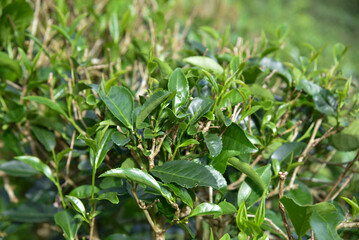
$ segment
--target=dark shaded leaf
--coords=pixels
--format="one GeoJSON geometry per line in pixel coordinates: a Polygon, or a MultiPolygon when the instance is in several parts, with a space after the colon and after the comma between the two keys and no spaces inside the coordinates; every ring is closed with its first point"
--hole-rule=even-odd
{"type": "Polygon", "coordinates": [[[45,148],[48,151],[52,151],[54,148],[56,143],[56,139],[55,134],[51,131],[47,129],[40,127],[36,126],[32,126],[31,130],[35,135],[36,137],[45,148]]]}
{"type": "Polygon", "coordinates": [[[213,100],[211,99],[200,98],[196,97],[191,102],[187,110],[188,115],[189,113],[188,120],[189,120],[193,118],[192,123],[192,124],[196,122],[205,114],[210,110],[213,104],[213,100]]]}
{"type": "Polygon", "coordinates": [[[7,175],[12,176],[23,177],[27,177],[32,176],[38,173],[39,172],[29,165],[20,161],[14,160],[10,160],[12,161],[8,161],[0,165],[0,170],[5,172],[7,175]]]}
{"type": "Polygon", "coordinates": [[[141,124],[153,110],[169,97],[171,94],[172,93],[162,90],[156,92],[148,98],[142,107],[136,119],[136,127],[139,127],[141,124]]]}
{"type": "Polygon", "coordinates": [[[42,173],[49,179],[54,183],[57,184],[54,177],[52,172],[51,169],[38,158],[34,156],[19,156],[14,158],[28,164],[36,170],[42,173]]]}

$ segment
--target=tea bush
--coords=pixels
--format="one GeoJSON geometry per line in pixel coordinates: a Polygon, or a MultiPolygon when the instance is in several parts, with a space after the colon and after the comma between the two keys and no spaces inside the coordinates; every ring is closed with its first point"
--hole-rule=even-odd
{"type": "Polygon", "coordinates": [[[0,75],[1,124],[0,173],[0,238],[11,239],[111,239],[344,239],[356,239],[358,235],[357,179],[359,139],[358,100],[355,81],[342,75],[340,62],[348,48],[338,43],[333,50],[333,65],[322,66],[320,60],[321,50],[312,49],[309,56],[293,55],[285,46],[286,28],[280,26],[274,39],[263,38],[258,42],[229,41],[230,31],[221,32],[209,27],[191,30],[191,18],[183,25],[165,16],[168,11],[175,11],[174,3],[166,1],[142,1],[76,2],[69,6],[59,0],[53,3],[36,1],[34,8],[24,1],[5,1],[0,7],[1,42],[0,75]]]}

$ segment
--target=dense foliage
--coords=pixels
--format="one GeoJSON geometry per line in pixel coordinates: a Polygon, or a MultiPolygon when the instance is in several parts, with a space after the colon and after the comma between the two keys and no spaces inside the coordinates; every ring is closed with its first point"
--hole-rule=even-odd
{"type": "Polygon", "coordinates": [[[70,11],[64,1],[58,0],[56,4],[49,1],[35,1],[34,7],[25,1],[2,1],[0,5],[0,120],[1,124],[0,161],[0,239],[94,239],[315,239],[357,239],[359,206],[356,200],[358,189],[356,185],[359,153],[359,95],[355,92],[356,81],[341,74],[341,62],[347,48],[341,44],[334,45],[332,64],[323,68],[320,59],[322,50],[311,49],[310,55],[293,54],[285,47],[286,27],[281,25],[270,40],[265,36],[251,44],[239,37],[232,41],[234,34],[228,30],[222,31],[206,26],[191,29],[191,18],[182,26],[166,13],[175,6],[171,1],[100,1],[95,5],[90,1],[74,1],[70,11]]]}

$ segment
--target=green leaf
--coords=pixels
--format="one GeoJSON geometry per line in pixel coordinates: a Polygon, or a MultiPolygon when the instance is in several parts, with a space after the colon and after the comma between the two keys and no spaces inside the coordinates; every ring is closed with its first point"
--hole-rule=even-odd
{"type": "Polygon", "coordinates": [[[303,142],[287,142],[282,145],[277,149],[274,151],[271,157],[272,161],[274,159],[278,160],[281,164],[282,168],[285,162],[286,164],[290,161],[292,154],[293,156],[293,158],[298,155],[302,153],[302,152],[306,146],[307,145],[303,142]]]}
{"type": "Polygon", "coordinates": [[[77,232],[81,224],[82,223],[75,222],[74,218],[71,215],[68,211],[61,211],[55,214],[55,223],[59,226],[60,226],[64,234],[65,239],[70,240],[75,240],[76,238],[77,232]]]}
{"type": "Polygon", "coordinates": [[[168,187],[174,192],[174,194],[180,198],[183,202],[184,203],[192,209],[193,207],[193,200],[190,194],[189,194],[187,189],[180,187],[174,184],[169,183],[164,185],[168,187]]]}
{"type": "Polygon", "coordinates": [[[189,139],[179,145],[179,147],[186,147],[192,144],[200,144],[197,140],[191,139],[189,139]]]}
{"type": "Polygon", "coordinates": [[[113,204],[118,204],[119,202],[118,195],[117,197],[117,192],[105,192],[107,193],[103,193],[99,195],[98,196],[97,198],[101,200],[107,200],[111,202],[113,204]]]}
{"type": "Polygon", "coordinates": [[[316,238],[316,239],[321,240],[337,240],[342,239],[338,234],[336,228],[333,229],[327,222],[325,218],[322,217],[317,211],[313,211],[310,218],[310,225],[313,231],[316,238]]]}
{"type": "Polygon", "coordinates": [[[265,216],[265,195],[263,195],[262,199],[257,209],[254,220],[257,225],[260,226],[263,224],[265,216]]]}
{"type": "Polygon", "coordinates": [[[181,160],[176,160],[174,161],[167,162],[162,165],[154,167],[151,171],[153,175],[159,178],[166,183],[175,183],[183,187],[188,188],[192,188],[198,186],[209,186],[215,189],[219,190],[223,190],[227,186],[226,181],[221,174],[210,166],[204,166],[200,164],[191,161],[181,160]]]}
{"type": "Polygon", "coordinates": [[[200,203],[195,209],[191,211],[190,215],[186,216],[189,218],[189,217],[200,216],[212,215],[217,214],[221,214],[222,212],[222,211],[221,207],[216,204],[210,203],[200,203]]]}
{"type": "Polygon", "coordinates": [[[205,114],[210,110],[213,104],[213,100],[209,99],[195,97],[191,102],[187,110],[188,115],[189,113],[188,120],[193,118],[192,123],[193,125],[198,120],[205,114]]]}
{"type": "Polygon", "coordinates": [[[61,114],[67,118],[68,118],[67,114],[65,112],[61,107],[59,104],[53,102],[49,99],[45,97],[37,96],[29,96],[22,98],[25,100],[29,100],[34,101],[38,103],[43,104],[55,111],[61,114]]]}
{"type": "Polygon", "coordinates": [[[229,234],[227,233],[221,237],[220,240],[231,240],[231,238],[229,234]]]}
{"type": "Polygon", "coordinates": [[[248,220],[247,212],[245,202],[244,204],[244,200],[239,207],[238,210],[236,218],[236,222],[238,229],[242,232],[244,232],[245,231],[247,227],[245,223],[246,220],[248,220]]]}
{"type": "MultiPolygon", "coordinates": [[[[0,52],[0,68],[4,67],[5,68],[10,70],[14,73],[15,73],[18,78],[21,78],[22,75],[22,71],[20,65],[17,60],[12,59],[5,53],[1,51],[0,52]]],[[[0,74],[0,76],[5,78],[5,76],[1,76],[0,74]]]]}
{"type": "Polygon", "coordinates": [[[70,202],[76,211],[80,213],[85,219],[87,219],[85,206],[84,205],[81,200],[73,196],[67,195],[66,197],[70,202]]]}
{"type": "Polygon", "coordinates": [[[300,239],[310,228],[310,219],[313,212],[315,211],[322,217],[326,218],[331,218],[331,227],[335,227],[333,228],[336,229],[337,224],[343,220],[343,216],[339,214],[334,205],[326,202],[313,205],[300,205],[293,199],[283,196],[280,200],[283,204],[294,227],[296,232],[300,239]]]}
{"type": "Polygon", "coordinates": [[[113,133],[111,137],[113,142],[117,145],[120,146],[125,146],[129,141],[130,143],[130,138],[125,136],[125,135],[120,132],[117,131],[113,133]]]}
{"type": "Polygon", "coordinates": [[[215,169],[216,169],[222,173],[225,171],[227,164],[228,158],[239,155],[249,153],[253,153],[257,151],[257,149],[250,141],[244,131],[238,124],[232,123],[225,132],[222,137],[223,146],[222,151],[219,155],[215,157],[212,163],[215,169]]]}
{"type": "Polygon", "coordinates": [[[36,137],[45,148],[47,151],[51,151],[54,149],[56,142],[55,134],[47,129],[40,127],[36,126],[32,126],[31,130],[32,130],[36,137]]]}
{"type": "Polygon", "coordinates": [[[183,62],[188,63],[193,65],[204,69],[217,75],[221,75],[224,71],[221,65],[220,65],[215,61],[212,59],[208,57],[202,56],[194,56],[190,57],[183,59],[183,62]]]}
{"type": "Polygon", "coordinates": [[[123,178],[136,183],[142,184],[146,186],[150,187],[155,190],[163,196],[169,199],[170,197],[167,193],[163,191],[163,190],[157,181],[149,174],[144,172],[139,169],[135,168],[129,168],[125,169],[117,168],[115,169],[111,169],[100,175],[100,177],[116,177],[123,178]]]}
{"type": "Polygon", "coordinates": [[[345,128],[340,132],[336,134],[335,134],[329,139],[331,144],[338,150],[341,151],[351,151],[359,149],[359,120],[354,120],[349,126],[345,128]]]}
{"type": "Polygon", "coordinates": [[[260,99],[260,100],[264,100],[275,101],[275,99],[273,95],[269,90],[262,87],[261,85],[257,84],[253,84],[249,86],[250,91],[252,95],[260,99]]]}
{"type": "MultiPolygon", "coordinates": [[[[263,194],[263,190],[259,187],[257,183],[255,182],[250,178],[246,178],[244,184],[243,182],[238,192],[238,194],[237,201],[239,206],[243,200],[244,201],[245,201],[247,206],[251,206],[255,203],[261,198],[263,194]]],[[[270,164],[267,165],[256,169],[256,173],[259,175],[265,186],[265,190],[266,188],[267,190],[271,180],[271,168],[270,164]]]]}
{"type": "Polygon", "coordinates": [[[104,159],[107,153],[112,147],[111,135],[116,130],[112,129],[109,129],[105,128],[101,131],[97,132],[96,141],[100,141],[97,143],[97,147],[95,153],[91,148],[90,151],[90,160],[91,166],[92,166],[96,169],[100,166],[104,159]]]}
{"type": "Polygon", "coordinates": [[[298,188],[294,189],[292,189],[289,191],[285,192],[285,194],[286,196],[296,200],[297,203],[302,205],[311,204],[313,203],[313,197],[311,192],[307,185],[299,181],[297,179],[295,183],[298,184],[298,188]]]}
{"type": "Polygon", "coordinates": [[[169,79],[168,86],[168,90],[172,92],[176,92],[176,96],[175,97],[172,101],[172,107],[174,111],[174,113],[176,113],[178,108],[186,104],[189,98],[189,84],[185,76],[179,67],[172,72],[172,73],[169,79]]]}
{"type": "Polygon", "coordinates": [[[154,109],[162,103],[165,99],[171,95],[171,93],[163,90],[159,90],[149,97],[141,108],[141,109],[136,119],[136,127],[140,126],[140,125],[154,109]]]}
{"type": "Polygon", "coordinates": [[[27,223],[33,223],[48,222],[53,221],[54,216],[57,211],[57,209],[51,205],[38,204],[32,203],[26,203],[11,209],[6,210],[0,214],[1,217],[14,222],[27,223]]]}
{"type": "Polygon", "coordinates": [[[204,136],[204,138],[206,145],[209,150],[210,154],[211,157],[215,157],[220,154],[221,150],[222,152],[222,147],[223,147],[221,139],[216,135],[214,134],[208,134],[204,136]]]}
{"type": "Polygon", "coordinates": [[[276,74],[280,75],[281,76],[286,80],[287,80],[290,85],[292,84],[292,75],[288,70],[283,63],[270,58],[264,57],[260,62],[260,66],[265,67],[266,67],[271,70],[271,71],[276,70],[276,74]]]}
{"type": "Polygon", "coordinates": [[[242,201],[245,201],[247,206],[250,206],[259,200],[260,198],[267,189],[271,179],[271,169],[269,164],[266,166],[259,168],[255,170],[248,164],[240,161],[240,160],[235,158],[231,158],[228,163],[230,163],[239,170],[247,175],[249,177],[245,181],[241,186],[238,192],[238,205],[240,205],[242,201]],[[236,165],[232,164],[233,161],[236,165]]]}
{"type": "Polygon", "coordinates": [[[111,87],[110,91],[106,95],[104,88],[104,82],[102,82],[101,87],[99,94],[101,98],[113,115],[119,120],[128,128],[132,129],[132,114],[134,106],[134,104],[133,97],[131,93],[127,88],[120,86],[115,86],[111,87]]]}
{"type": "Polygon", "coordinates": [[[18,156],[14,158],[18,160],[19,160],[27,164],[28,164],[36,170],[42,173],[50,180],[56,185],[57,184],[52,172],[51,169],[38,158],[34,156],[18,156]]]}
{"type": "MultiPolygon", "coordinates": [[[[357,213],[352,215],[354,215],[358,214],[359,212],[359,205],[357,203],[355,197],[353,199],[356,201],[354,201],[350,199],[345,197],[340,197],[344,200],[352,207],[354,211],[352,212],[357,213]]],[[[354,217],[356,216],[352,216],[354,217]]]]}
{"type": "Polygon", "coordinates": [[[10,176],[21,177],[29,177],[37,174],[39,172],[29,165],[20,161],[15,160],[11,160],[1,164],[0,165],[0,170],[5,172],[6,174],[10,176]]]}
{"type": "Polygon", "coordinates": [[[218,206],[220,206],[221,210],[222,210],[220,214],[216,214],[215,213],[214,218],[216,218],[222,215],[229,214],[233,214],[237,212],[237,210],[235,206],[230,203],[226,201],[223,201],[219,203],[218,206]]]}
{"type": "Polygon", "coordinates": [[[210,73],[205,70],[202,69],[202,71],[207,77],[209,81],[216,91],[217,93],[219,92],[219,88],[217,83],[216,81],[210,73]]]}
{"type": "MultiPolygon", "coordinates": [[[[81,185],[72,190],[69,195],[77,198],[82,199],[90,197],[92,192],[92,186],[90,185],[81,185]]],[[[100,191],[100,189],[99,188],[95,186],[94,191],[96,193],[100,191]]]]}

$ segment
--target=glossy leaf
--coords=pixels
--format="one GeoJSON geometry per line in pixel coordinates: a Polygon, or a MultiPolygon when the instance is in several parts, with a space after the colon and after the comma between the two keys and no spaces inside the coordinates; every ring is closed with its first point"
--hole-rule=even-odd
{"type": "Polygon", "coordinates": [[[11,160],[1,164],[0,165],[0,170],[5,172],[6,174],[10,176],[21,177],[29,177],[37,174],[39,172],[36,170],[28,164],[25,163],[20,161],[15,160],[11,160]]]}
{"type": "Polygon", "coordinates": [[[188,115],[189,113],[188,119],[192,119],[193,117],[192,123],[193,123],[197,122],[200,118],[210,110],[213,104],[213,100],[209,99],[195,97],[191,102],[187,110],[188,115]]]}
{"type": "Polygon", "coordinates": [[[136,125],[137,127],[147,118],[150,113],[164,101],[171,95],[171,93],[163,90],[161,90],[154,93],[154,94],[149,97],[141,108],[136,120],[136,125]]]}
{"type": "Polygon", "coordinates": [[[32,126],[31,130],[32,130],[36,137],[45,148],[47,151],[51,151],[54,149],[56,142],[55,134],[47,129],[40,127],[36,126],[32,126]]]}
{"type": "Polygon", "coordinates": [[[225,171],[227,164],[228,158],[242,154],[253,153],[257,151],[257,149],[249,140],[243,129],[239,125],[232,123],[226,130],[222,137],[223,146],[222,151],[217,157],[215,157],[212,163],[215,169],[216,169],[222,173],[225,171]]]}
{"type": "Polygon", "coordinates": [[[65,112],[58,103],[55,103],[53,102],[49,99],[45,97],[37,96],[28,96],[23,98],[24,100],[28,100],[33,101],[38,103],[43,104],[55,111],[61,114],[67,118],[68,118],[66,113],[65,112]]]}
{"type": "Polygon", "coordinates": [[[111,87],[110,91],[106,95],[104,88],[104,83],[102,83],[101,90],[100,88],[99,94],[101,98],[113,115],[119,120],[128,128],[132,129],[132,112],[134,107],[134,103],[132,94],[131,93],[127,88],[120,86],[115,86],[111,87]]]}
{"type": "Polygon", "coordinates": [[[19,157],[15,157],[15,159],[19,160],[27,164],[28,164],[36,170],[42,173],[50,180],[54,183],[57,184],[54,177],[52,172],[51,169],[38,158],[34,156],[17,156],[19,157]]]}
{"type": "Polygon", "coordinates": [[[70,202],[71,204],[77,212],[79,212],[86,220],[86,210],[84,205],[81,201],[81,200],[73,196],[67,195],[66,197],[70,202]]]}
{"type": "Polygon", "coordinates": [[[77,232],[80,226],[80,223],[75,222],[74,218],[72,217],[68,211],[61,211],[55,214],[55,223],[59,226],[60,226],[64,234],[65,239],[70,240],[75,240],[76,238],[77,232]]]}
{"type": "Polygon", "coordinates": [[[292,75],[288,70],[283,63],[280,62],[270,58],[264,57],[260,62],[260,66],[263,66],[269,68],[271,71],[276,70],[276,73],[283,77],[287,80],[290,85],[292,84],[292,75]]]}
{"type": "Polygon", "coordinates": [[[164,192],[158,182],[149,174],[136,168],[129,168],[125,169],[119,168],[115,168],[117,169],[111,169],[100,175],[100,177],[117,177],[122,178],[150,187],[165,197],[167,198],[171,197],[165,192],[164,192]]]}
{"type": "Polygon", "coordinates": [[[178,108],[186,104],[189,98],[189,85],[187,80],[185,76],[180,68],[176,68],[172,73],[169,79],[168,86],[168,90],[172,92],[176,91],[176,95],[172,102],[174,113],[176,113],[178,108]]]}
{"type": "Polygon", "coordinates": [[[222,211],[221,207],[216,204],[210,203],[202,203],[195,207],[195,209],[191,211],[190,215],[187,217],[202,216],[218,214],[221,214],[222,212],[222,211]]]}
{"type": "Polygon", "coordinates": [[[200,164],[191,161],[181,160],[176,160],[174,161],[167,162],[162,165],[154,167],[151,171],[153,175],[159,178],[166,183],[175,183],[183,187],[188,188],[192,188],[198,186],[209,186],[215,189],[219,190],[223,190],[227,186],[226,181],[220,173],[209,166],[204,166],[200,164]]]}
{"type": "Polygon", "coordinates": [[[212,59],[208,57],[200,56],[194,56],[183,59],[184,63],[185,62],[193,65],[204,69],[215,74],[220,75],[222,74],[224,70],[223,70],[222,66],[212,59]]]}
{"type": "Polygon", "coordinates": [[[222,146],[223,147],[221,139],[216,135],[214,134],[208,134],[204,136],[204,138],[206,145],[209,150],[210,154],[211,157],[215,157],[215,156],[219,155],[222,150],[222,146]]]}

